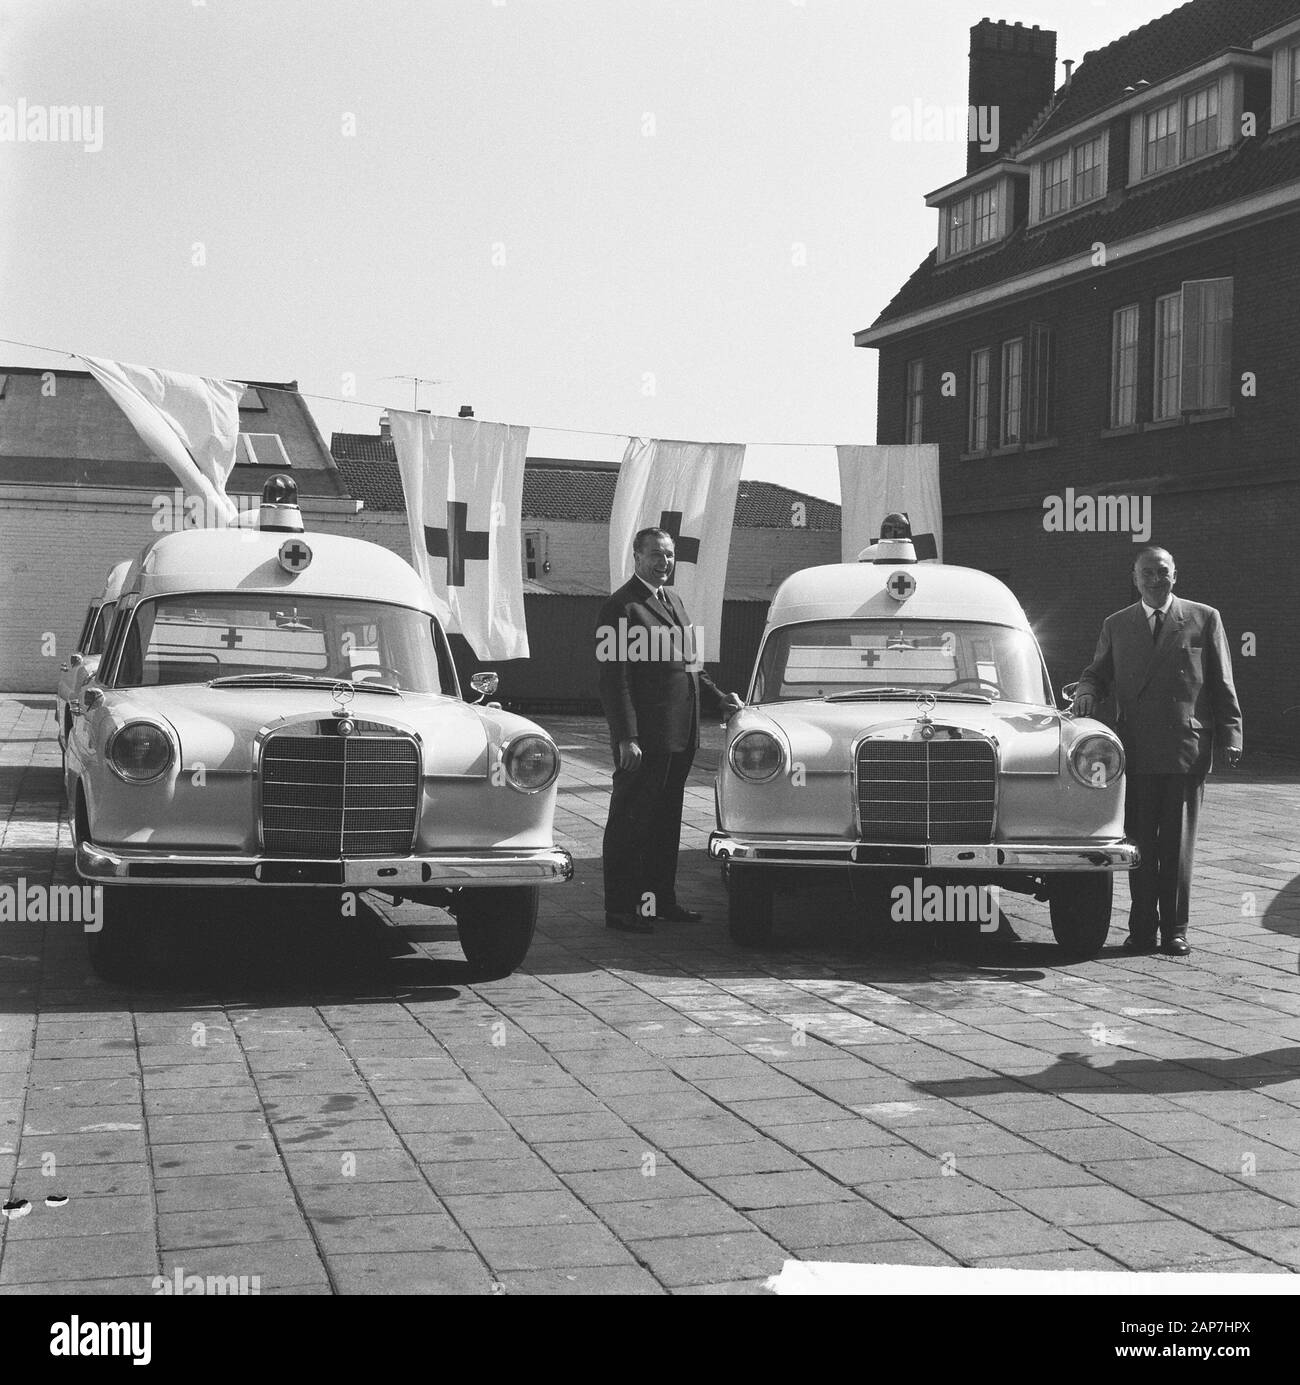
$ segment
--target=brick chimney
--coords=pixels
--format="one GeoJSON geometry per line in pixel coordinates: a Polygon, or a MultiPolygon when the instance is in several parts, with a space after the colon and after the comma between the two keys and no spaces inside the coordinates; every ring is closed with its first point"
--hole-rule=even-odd
{"type": "Polygon", "coordinates": [[[387,437],[391,436],[391,421],[389,415],[387,413],[380,415],[379,424],[379,433],[381,437],[387,437]]]}
{"type": "MultiPolygon", "coordinates": [[[[968,104],[975,108],[997,108],[997,148],[986,152],[978,139],[968,143],[967,174],[971,173],[1003,156],[1026,131],[1033,120],[1049,103],[1055,90],[1057,32],[1005,21],[994,22],[986,18],[970,29],[968,104]]],[[[981,128],[992,130],[988,114],[977,117],[981,128]]]]}

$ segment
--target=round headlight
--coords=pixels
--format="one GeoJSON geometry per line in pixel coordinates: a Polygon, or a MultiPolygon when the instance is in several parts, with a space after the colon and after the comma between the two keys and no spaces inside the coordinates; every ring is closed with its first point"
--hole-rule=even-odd
{"type": "Polygon", "coordinates": [[[771,779],[779,773],[783,765],[784,755],[781,743],[769,733],[764,731],[751,731],[741,734],[731,745],[730,758],[733,769],[742,778],[751,782],[763,782],[771,779]]]}
{"type": "Polygon", "coordinates": [[[1111,737],[1092,733],[1081,738],[1071,750],[1069,759],[1072,772],[1077,780],[1086,786],[1101,789],[1109,788],[1123,774],[1125,762],[1123,750],[1120,744],[1111,737]]]}
{"type": "Polygon", "coordinates": [[[526,734],[516,738],[503,747],[501,761],[507,778],[512,787],[524,793],[536,793],[550,786],[558,776],[560,764],[558,750],[547,737],[537,734],[526,734]]]}
{"type": "Polygon", "coordinates": [[[144,783],[159,778],[170,766],[174,752],[171,739],[161,727],[148,722],[134,722],[121,727],[110,739],[107,749],[107,757],[110,765],[121,778],[132,783],[144,783]]]}

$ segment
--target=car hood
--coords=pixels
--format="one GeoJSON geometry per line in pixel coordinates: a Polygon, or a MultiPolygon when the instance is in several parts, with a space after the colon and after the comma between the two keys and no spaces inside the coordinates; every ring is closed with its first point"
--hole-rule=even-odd
{"type": "MultiPolygon", "coordinates": [[[[732,723],[733,736],[747,730],[775,730],[787,740],[792,760],[810,764],[843,757],[849,746],[866,733],[899,740],[920,739],[921,711],[914,696],[892,700],[837,702],[817,700],[767,704],[745,709],[732,723]]],[[[991,704],[940,700],[927,714],[941,736],[948,727],[962,733],[993,738],[998,743],[1002,772],[1054,774],[1059,770],[1063,727],[1105,730],[1099,723],[1066,720],[1057,710],[1042,705],[1002,702],[991,704]]]]}
{"type": "MultiPolygon", "coordinates": [[[[259,732],[306,719],[331,717],[339,706],[328,690],[305,688],[213,688],[201,683],[124,690],[113,698],[113,716],[117,724],[137,718],[157,720],[169,725],[180,742],[182,769],[203,765],[207,771],[249,772],[253,765],[252,747],[259,732]]],[[[485,774],[490,728],[509,733],[511,722],[531,728],[531,723],[498,711],[478,709],[455,698],[432,694],[405,693],[399,696],[365,692],[359,687],[346,712],[354,719],[384,723],[419,734],[424,747],[424,773],[454,775],[485,774]]]]}

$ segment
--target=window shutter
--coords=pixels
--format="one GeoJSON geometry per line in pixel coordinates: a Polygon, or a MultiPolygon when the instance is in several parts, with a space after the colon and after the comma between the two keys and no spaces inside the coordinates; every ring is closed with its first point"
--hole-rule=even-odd
{"type": "Polygon", "coordinates": [[[1290,115],[1289,105],[1292,78],[1291,63],[1292,48],[1285,44],[1275,50],[1273,54],[1271,129],[1277,129],[1290,115]]]}
{"type": "Polygon", "coordinates": [[[1141,180],[1144,170],[1145,112],[1140,112],[1132,116],[1130,123],[1130,150],[1128,183],[1131,185],[1141,180]]]}
{"type": "Polygon", "coordinates": [[[1232,301],[1233,279],[1223,278],[1183,282],[1181,405],[1184,413],[1227,407],[1231,349],[1232,301]]]}
{"type": "Polygon", "coordinates": [[[1026,440],[1042,440],[1051,436],[1051,387],[1053,368],[1053,339],[1051,329],[1043,323],[1031,323],[1028,336],[1028,349],[1025,436],[1026,440]]]}

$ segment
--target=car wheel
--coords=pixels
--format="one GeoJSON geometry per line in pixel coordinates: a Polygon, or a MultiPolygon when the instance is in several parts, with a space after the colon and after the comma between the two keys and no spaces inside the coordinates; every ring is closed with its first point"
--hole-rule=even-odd
{"type": "Polygon", "coordinates": [[[730,863],[726,880],[728,895],[728,926],[731,939],[744,946],[763,946],[771,941],[773,929],[773,888],[763,871],[730,863]]]}
{"type": "Polygon", "coordinates": [[[455,918],[461,947],[474,972],[483,980],[507,976],[517,968],[525,958],[534,934],[538,909],[538,887],[463,888],[450,908],[455,918]]]}
{"type": "Polygon", "coordinates": [[[111,981],[125,981],[137,976],[145,956],[146,944],[154,903],[149,897],[149,892],[136,887],[110,885],[103,888],[98,930],[86,932],[87,948],[92,969],[102,978],[111,981]]]}
{"type": "Polygon", "coordinates": [[[1088,958],[1097,955],[1104,945],[1109,931],[1113,891],[1113,875],[1108,872],[1076,873],[1058,876],[1053,880],[1049,902],[1050,917],[1054,937],[1062,949],[1073,957],[1088,958]]]}

